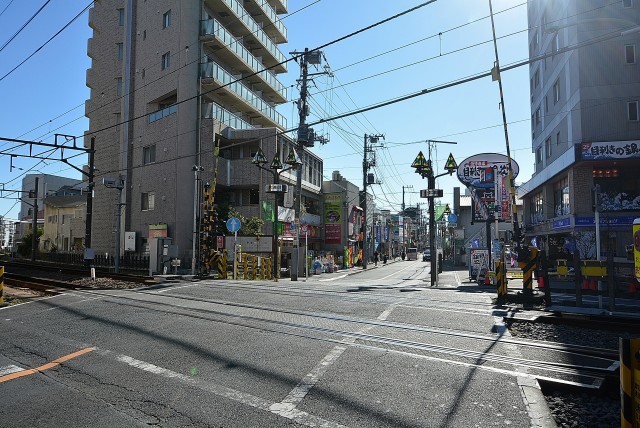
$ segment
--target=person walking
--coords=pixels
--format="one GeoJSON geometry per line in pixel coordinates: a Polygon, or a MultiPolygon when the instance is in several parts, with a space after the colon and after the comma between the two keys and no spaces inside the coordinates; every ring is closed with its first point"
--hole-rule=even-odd
{"type": "Polygon", "coordinates": [[[377,251],[375,251],[374,254],[374,264],[376,267],[379,259],[379,255],[377,251]]]}

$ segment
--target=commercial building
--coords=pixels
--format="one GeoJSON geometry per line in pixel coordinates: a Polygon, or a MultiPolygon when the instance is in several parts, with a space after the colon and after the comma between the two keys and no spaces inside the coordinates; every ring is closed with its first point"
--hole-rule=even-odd
{"type": "Polygon", "coordinates": [[[634,217],[640,216],[640,176],[637,172],[640,165],[640,2],[636,0],[613,2],[602,0],[536,1],[528,1],[530,57],[535,60],[530,63],[532,128],[532,150],[535,154],[535,174],[517,190],[524,202],[524,221],[527,242],[547,249],[552,259],[567,258],[567,243],[574,240],[582,258],[596,259],[596,242],[600,242],[601,255],[625,256],[625,246],[631,243],[631,225],[634,217]],[[595,217],[600,216],[600,236],[596,237],[595,217]]]}
{"type": "MultiPolygon", "coordinates": [[[[90,11],[89,24],[94,31],[87,48],[93,63],[87,73],[87,84],[92,90],[85,107],[91,124],[84,142],[95,137],[97,175],[93,211],[93,247],[98,251],[112,251],[116,217],[116,190],[100,185],[102,177],[123,177],[121,231],[136,233],[135,252],[147,252],[149,237],[168,235],[178,247],[180,258],[191,258],[200,188],[206,183],[216,184],[215,202],[226,201],[246,216],[261,215],[260,202],[274,199],[264,189],[273,178],[250,163],[257,147],[261,146],[270,160],[277,151],[283,162],[293,141],[280,132],[287,128],[287,120],[275,110],[277,105],[287,101],[287,91],[277,76],[287,71],[286,58],[277,46],[287,41],[287,31],[279,15],[287,12],[287,0],[234,0],[166,1],[104,0],[95,3],[90,11]]],[[[321,186],[322,164],[319,158],[307,152],[303,155],[303,199],[308,213],[319,216],[319,191],[321,186]]],[[[272,224],[265,224],[265,233],[270,234],[272,224]]]]}

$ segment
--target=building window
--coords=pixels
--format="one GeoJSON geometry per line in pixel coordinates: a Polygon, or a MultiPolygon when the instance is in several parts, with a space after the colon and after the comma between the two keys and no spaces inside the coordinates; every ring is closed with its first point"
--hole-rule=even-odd
{"type": "Polygon", "coordinates": [[[169,68],[170,66],[170,52],[168,52],[162,55],[161,65],[161,69],[164,70],[169,68]]]}
{"type": "Polygon", "coordinates": [[[629,8],[633,7],[633,3],[632,0],[623,0],[622,3],[623,8],[629,8]]]}
{"type": "Polygon", "coordinates": [[[535,124],[538,125],[541,123],[541,115],[540,108],[537,108],[535,112],[535,124]]]}
{"type": "Polygon", "coordinates": [[[625,45],[625,60],[626,64],[635,64],[636,61],[635,56],[635,45],[625,45]]]}
{"type": "Polygon", "coordinates": [[[544,221],[544,203],[542,193],[538,193],[532,197],[530,201],[531,207],[531,223],[535,224],[540,223],[544,221]]]}
{"type": "Polygon", "coordinates": [[[536,163],[538,164],[542,162],[542,147],[538,147],[536,150],[536,163]]]}
{"type": "Polygon", "coordinates": [[[548,137],[545,142],[545,152],[546,158],[550,158],[552,154],[552,148],[551,141],[551,137],[548,137]]]}
{"type": "Polygon", "coordinates": [[[556,104],[560,99],[560,83],[558,79],[554,84],[553,87],[554,100],[554,104],[556,104]]]}
{"type": "Polygon", "coordinates": [[[552,42],[552,54],[555,55],[559,49],[559,35],[557,32],[553,35],[552,42]]]}
{"type": "Polygon", "coordinates": [[[153,192],[143,192],[141,195],[141,210],[144,211],[149,211],[154,210],[155,193],[153,192]]]}
{"type": "Polygon", "coordinates": [[[156,158],[156,145],[154,144],[149,146],[143,147],[143,164],[145,165],[150,164],[155,162],[156,158]]]}
{"type": "Polygon", "coordinates": [[[545,95],[545,113],[548,113],[548,95],[545,95]]]}
{"type": "Polygon", "coordinates": [[[537,88],[539,86],[540,82],[540,75],[539,70],[536,70],[534,76],[534,87],[537,88]]]}
{"type": "Polygon", "coordinates": [[[121,78],[117,78],[116,81],[116,95],[118,96],[122,96],[122,80],[121,78]]]}
{"type": "Polygon", "coordinates": [[[560,132],[557,132],[556,137],[556,145],[560,145],[560,141],[561,135],[560,137],[560,132]]]}
{"type": "Polygon", "coordinates": [[[171,10],[169,10],[163,14],[163,28],[168,28],[171,24],[171,10]]]}
{"type": "Polygon", "coordinates": [[[118,43],[116,44],[117,48],[117,58],[118,60],[122,60],[123,58],[123,43],[118,43]]]}
{"type": "Polygon", "coordinates": [[[124,10],[123,8],[119,8],[118,10],[117,8],[118,18],[118,25],[120,26],[124,26],[125,16],[124,10]]]}
{"type": "Polygon", "coordinates": [[[568,177],[566,177],[559,181],[554,184],[554,210],[555,216],[561,216],[570,214],[569,196],[569,190],[568,177]]]}
{"type": "Polygon", "coordinates": [[[260,203],[259,198],[260,198],[260,194],[259,189],[250,189],[249,196],[249,204],[254,205],[256,205],[260,203]]]}
{"type": "Polygon", "coordinates": [[[632,102],[628,102],[627,104],[628,116],[628,120],[631,121],[637,121],[639,120],[638,111],[638,101],[634,101],[632,102]]]}

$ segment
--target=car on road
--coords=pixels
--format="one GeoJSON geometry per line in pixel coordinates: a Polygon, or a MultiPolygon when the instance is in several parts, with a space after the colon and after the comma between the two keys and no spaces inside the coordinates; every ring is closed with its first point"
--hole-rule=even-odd
{"type": "Polygon", "coordinates": [[[430,250],[425,250],[423,253],[422,262],[430,261],[431,257],[431,255],[430,250]]]}

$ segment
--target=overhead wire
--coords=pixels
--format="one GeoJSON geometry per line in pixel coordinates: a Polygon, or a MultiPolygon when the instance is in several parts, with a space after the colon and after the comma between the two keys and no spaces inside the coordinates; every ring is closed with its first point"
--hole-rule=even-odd
{"type": "Polygon", "coordinates": [[[52,0],[47,0],[38,10],[28,19],[26,23],[25,23],[0,47],[0,52],[2,52],[20,33],[50,2],[52,0]]]}

